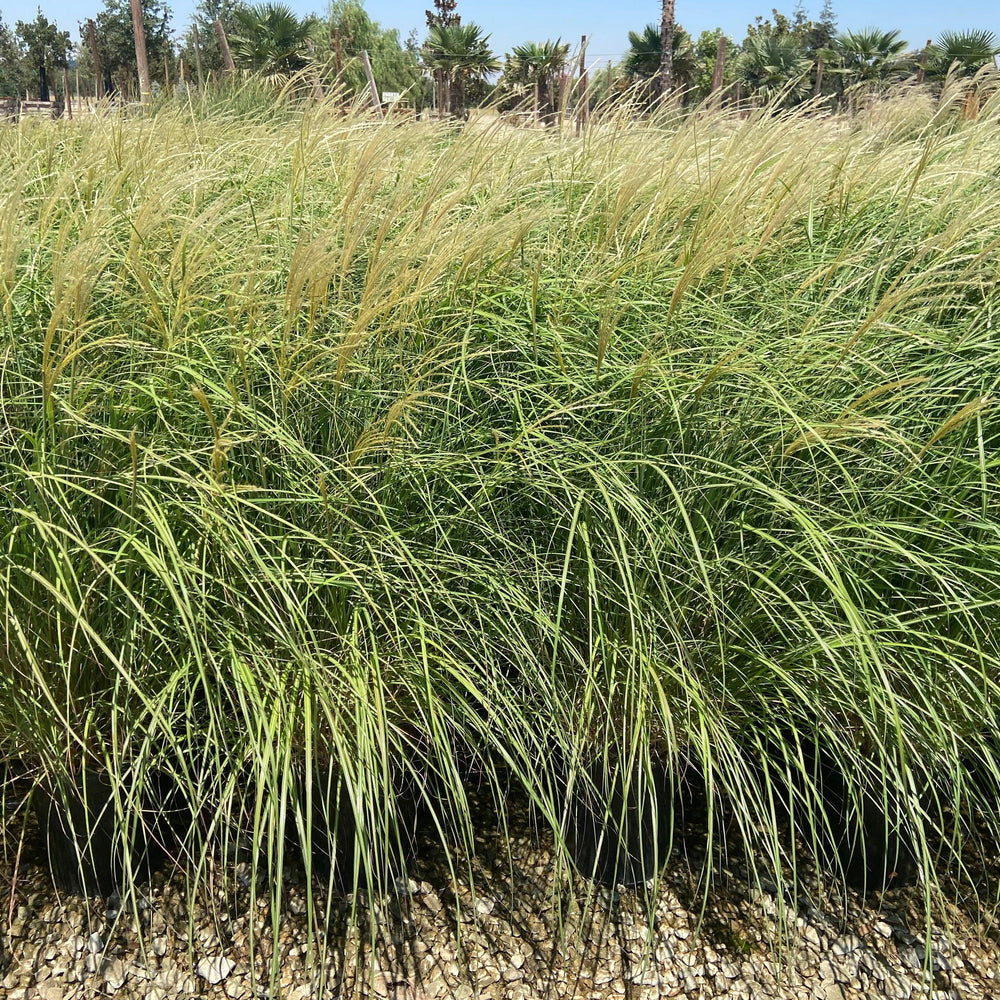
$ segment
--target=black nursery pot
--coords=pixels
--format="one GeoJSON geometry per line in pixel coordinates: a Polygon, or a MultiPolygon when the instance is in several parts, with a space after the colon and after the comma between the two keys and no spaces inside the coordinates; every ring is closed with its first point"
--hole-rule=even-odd
{"type": "Polygon", "coordinates": [[[138,817],[127,821],[123,831],[116,816],[113,782],[104,771],[91,771],[84,775],[66,779],[61,791],[58,785],[37,785],[35,789],[35,807],[42,849],[58,889],[69,894],[106,897],[121,890],[130,871],[133,879],[145,880],[166,860],[178,820],[185,812],[179,808],[179,797],[169,781],[160,775],[153,776],[138,817]],[[127,844],[129,850],[128,865],[124,853],[127,844]]]}
{"type": "Polygon", "coordinates": [[[672,837],[681,834],[687,823],[704,812],[705,802],[704,782],[693,764],[683,762],[671,781],[672,765],[653,759],[649,772],[638,766],[627,772],[621,764],[594,762],[576,780],[569,808],[568,846],[574,865],[582,876],[600,885],[635,887],[653,879],[666,862],[672,837]]]}
{"type": "MultiPolygon", "coordinates": [[[[1000,737],[994,732],[987,731],[980,736],[982,757],[966,753],[962,758],[967,788],[979,799],[981,804],[1000,802],[1000,737]]],[[[994,809],[1000,807],[994,804],[994,809]]]]}
{"type": "Polygon", "coordinates": [[[780,786],[775,797],[786,803],[795,801],[790,817],[794,830],[822,864],[842,875],[847,885],[863,894],[912,884],[917,878],[916,849],[907,831],[903,796],[886,785],[866,785],[861,793],[853,790],[840,760],[822,741],[802,741],[803,764],[816,791],[810,792],[801,773],[793,773],[789,789],[787,776],[777,754],[767,770],[768,780],[780,786]],[[805,795],[815,795],[820,810],[811,823],[801,800],[805,795]]]}
{"type": "MultiPolygon", "coordinates": [[[[406,864],[416,856],[420,825],[425,811],[425,795],[415,781],[400,782],[391,801],[374,804],[373,812],[379,817],[375,833],[359,838],[359,823],[346,785],[333,770],[322,769],[314,773],[311,792],[309,861],[313,875],[344,892],[352,892],[356,886],[378,892],[388,891],[394,882],[405,874],[406,864]],[[368,851],[358,854],[359,839],[368,843],[368,851]]],[[[293,822],[290,818],[286,831],[289,845],[297,849],[306,863],[306,849],[293,822]]],[[[304,815],[307,800],[304,780],[298,785],[299,802],[304,815]]]]}

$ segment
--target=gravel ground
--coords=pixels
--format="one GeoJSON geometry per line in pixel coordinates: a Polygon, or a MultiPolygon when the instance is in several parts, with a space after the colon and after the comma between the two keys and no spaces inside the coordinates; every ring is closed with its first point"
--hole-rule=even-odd
{"type": "MultiPolygon", "coordinates": [[[[507,832],[500,832],[493,809],[480,803],[475,820],[478,841],[472,858],[425,844],[398,894],[377,904],[358,897],[333,900],[325,933],[310,935],[302,873],[288,874],[277,911],[244,888],[230,894],[222,884],[241,885],[238,869],[211,869],[196,896],[180,872],[159,875],[126,907],[118,900],[58,898],[44,869],[9,843],[0,863],[0,889],[6,890],[0,922],[0,995],[15,1000],[107,997],[163,999],[190,995],[247,1000],[254,998],[472,998],[653,998],[674,996],[840,1000],[873,996],[968,1000],[1000,997],[1000,927],[972,890],[998,885],[997,861],[969,853],[965,892],[945,878],[932,923],[925,922],[923,884],[862,898],[829,887],[807,899],[785,900],[765,878],[757,887],[745,862],[718,859],[704,867],[695,849],[675,853],[656,889],[614,892],[592,886],[558,866],[551,841],[534,827],[526,804],[507,803],[507,832]],[[457,885],[449,875],[449,861],[458,873],[457,885]]],[[[806,865],[802,884],[820,884],[806,865]]],[[[685,844],[698,843],[697,831],[688,831],[685,844]]]]}

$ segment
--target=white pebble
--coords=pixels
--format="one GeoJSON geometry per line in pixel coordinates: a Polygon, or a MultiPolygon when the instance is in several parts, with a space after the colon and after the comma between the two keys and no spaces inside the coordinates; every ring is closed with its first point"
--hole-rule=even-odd
{"type": "Polygon", "coordinates": [[[217,984],[227,977],[235,967],[235,962],[225,957],[215,957],[200,960],[196,968],[196,974],[211,984],[217,984]]]}

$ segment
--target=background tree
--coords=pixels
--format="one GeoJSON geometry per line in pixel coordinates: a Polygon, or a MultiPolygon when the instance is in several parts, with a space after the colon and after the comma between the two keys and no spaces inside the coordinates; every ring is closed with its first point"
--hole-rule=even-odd
{"type": "MultiPolygon", "coordinates": [[[[719,40],[724,34],[721,28],[702,31],[693,47],[694,70],[691,83],[697,96],[702,99],[710,95],[719,40]]],[[[726,36],[726,46],[722,85],[724,89],[730,87],[737,79],[737,67],[741,49],[730,36],[726,36]]]]}
{"type": "MultiPolygon", "coordinates": [[[[834,46],[836,35],[836,20],[831,0],[825,0],[818,21],[809,20],[800,1],[789,16],[772,8],[772,20],[758,16],[747,29],[747,37],[742,48],[747,53],[753,39],[774,38],[791,38],[795,44],[783,43],[763,47],[770,49],[770,65],[777,66],[775,60],[790,59],[793,48],[798,48],[802,57],[807,61],[808,86],[795,85],[794,89],[800,101],[821,94],[839,94],[843,88],[841,79],[829,70],[837,58],[834,46]]],[[[759,64],[763,53],[759,45],[753,57],[759,64]]]]}
{"type": "Polygon", "coordinates": [[[502,110],[509,111],[523,109],[529,96],[535,101],[534,77],[530,66],[506,52],[500,78],[497,83],[495,95],[498,107],[502,110]]]}
{"type": "Polygon", "coordinates": [[[548,124],[555,124],[557,115],[555,85],[558,76],[565,67],[569,51],[569,44],[548,40],[542,43],[528,42],[513,48],[511,56],[520,73],[529,81],[534,93],[534,110],[536,117],[541,114],[542,121],[548,124]]]}
{"type": "Polygon", "coordinates": [[[790,33],[778,34],[751,34],[743,44],[736,71],[738,77],[757,101],[764,104],[779,100],[782,106],[791,106],[808,97],[811,89],[809,73],[811,63],[801,42],[790,33]]]}
{"type": "Polygon", "coordinates": [[[834,46],[839,56],[843,72],[849,83],[876,82],[883,81],[901,68],[901,56],[906,51],[907,43],[901,38],[898,30],[884,31],[878,28],[872,27],[856,31],[848,31],[840,34],[834,41],[834,46]]]}
{"type": "Polygon", "coordinates": [[[220,76],[224,68],[223,61],[213,26],[216,19],[221,22],[228,38],[234,31],[234,12],[241,5],[239,0],[199,0],[192,18],[190,27],[185,33],[180,48],[180,54],[193,73],[200,57],[203,75],[207,78],[209,74],[220,76]],[[196,55],[192,28],[197,31],[199,53],[196,55]]]}
{"type": "Polygon", "coordinates": [[[818,53],[831,50],[836,34],[836,17],[831,0],[825,0],[818,20],[814,22],[806,18],[804,9],[799,3],[793,11],[792,22],[792,32],[803,42],[806,53],[809,58],[815,59],[818,53]]]}
{"type": "Polygon", "coordinates": [[[299,18],[285,3],[266,2],[247,7],[237,7],[233,12],[233,28],[229,43],[233,58],[239,67],[268,75],[291,75],[305,67],[309,57],[308,44],[314,33],[318,23],[314,17],[299,18]]]}
{"type": "Polygon", "coordinates": [[[484,79],[491,73],[499,69],[500,65],[488,44],[489,36],[484,34],[479,26],[471,22],[467,24],[455,23],[448,25],[434,24],[430,29],[426,46],[430,65],[444,82],[445,99],[444,110],[461,117],[465,114],[466,95],[470,82],[484,79]]]}
{"type": "Polygon", "coordinates": [[[67,66],[72,46],[68,32],[60,31],[55,23],[49,22],[39,9],[35,20],[31,22],[18,21],[14,32],[24,50],[23,60],[25,76],[33,80],[38,89],[38,99],[42,101],[50,101],[49,84],[49,73],[67,66]]]}
{"type": "Polygon", "coordinates": [[[13,32],[4,22],[0,15],[0,97],[8,98],[21,96],[25,89],[22,70],[21,53],[13,32]]]}
{"type": "MultiPolygon", "coordinates": [[[[457,0],[434,0],[434,9],[425,11],[427,28],[458,26],[461,22],[461,16],[455,13],[457,5],[457,0]]],[[[431,71],[437,95],[438,110],[444,112],[447,102],[446,87],[443,69],[434,66],[432,56],[427,61],[431,71]]]]}
{"type": "MultiPolygon", "coordinates": [[[[647,81],[646,96],[652,102],[662,93],[660,86],[661,56],[661,33],[655,24],[647,24],[641,33],[629,30],[629,49],[625,57],[623,69],[633,82],[647,81]]],[[[675,27],[673,38],[673,52],[671,62],[674,89],[686,90],[691,86],[697,69],[696,57],[693,44],[687,32],[678,23],[675,27]]],[[[713,48],[712,59],[716,55],[713,48]]]]}
{"type": "MultiPolygon", "coordinates": [[[[104,8],[94,17],[97,32],[98,50],[106,91],[109,95],[118,91],[127,95],[135,94],[137,73],[133,26],[129,0],[104,0],[104,8]]],[[[171,10],[164,0],[142,0],[143,21],[146,37],[146,46],[151,78],[162,84],[164,80],[164,57],[172,61],[173,51],[171,36],[171,10]]],[[[85,44],[80,51],[80,68],[93,68],[85,44]]],[[[81,37],[86,37],[86,24],[80,24],[81,37]]]]}
{"type": "Polygon", "coordinates": [[[436,26],[445,27],[461,24],[461,16],[455,13],[457,6],[457,0],[434,0],[434,10],[425,10],[428,29],[436,26]]]}
{"type": "Polygon", "coordinates": [[[929,68],[931,75],[942,78],[947,74],[953,65],[957,64],[957,72],[961,75],[973,74],[986,65],[995,64],[997,55],[1000,55],[1000,45],[993,32],[983,29],[973,29],[958,32],[946,31],[941,34],[932,48],[929,68]]]}
{"type": "Polygon", "coordinates": [[[903,57],[908,45],[898,30],[884,31],[876,27],[870,27],[857,31],[849,31],[839,34],[833,43],[838,63],[836,71],[842,81],[848,105],[853,107],[859,96],[879,93],[893,76],[904,75],[910,71],[903,57]]]}
{"type": "Polygon", "coordinates": [[[407,94],[417,108],[425,106],[427,99],[422,86],[423,80],[416,43],[401,43],[398,30],[384,28],[370,17],[359,0],[335,0],[330,6],[324,30],[317,33],[316,47],[317,55],[325,64],[325,72],[328,82],[333,82],[336,75],[335,62],[336,40],[339,39],[342,66],[340,84],[348,94],[356,94],[366,90],[368,83],[359,57],[362,50],[368,51],[378,89],[407,94]]]}

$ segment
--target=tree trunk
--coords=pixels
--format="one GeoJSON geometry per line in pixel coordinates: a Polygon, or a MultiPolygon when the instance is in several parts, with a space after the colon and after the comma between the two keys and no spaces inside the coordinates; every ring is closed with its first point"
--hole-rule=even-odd
{"type": "Polygon", "coordinates": [[[335,89],[338,97],[338,101],[343,101],[343,96],[341,92],[342,68],[342,56],[340,30],[339,27],[335,29],[334,37],[335,47],[335,89]]]}
{"type": "Polygon", "coordinates": [[[48,102],[50,98],[46,71],[43,63],[39,67],[39,101],[48,102]]]}
{"type": "Polygon", "coordinates": [[[202,90],[204,86],[201,57],[200,40],[196,24],[192,26],[192,37],[195,56],[196,71],[199,90],[202,90]]]}
{"type": "Polygon", "coordinates": [[[916,82],[918,86],[923,83],[927,64],[930,50],[932,45],[932,40],[928,39],[922,54],[921,60],[916,82]]]}
{"type": "Polygon", "coordinates": [[[721,35],[718,40],[716,57],[714,66],[710,93],[714,94],[722,88],[724,80],[725,57],[727,41],[726,36],[721,35]]]}
{"type": "Polygon", "coordinates": [[[141,105],[148,107],[151,102],[151,84],[147,56],[145,34],[142,12],[141,0],[131,0],[131,9],[134,37],[134,45],[136,53],[141,105]]]}
{"type": "Polygon", "coordinates": [[[96,29],[93,19],[88,19],[87,23],[89,40],[94,64],[96,87],[96,96],[99,100],[104,97],[106,92],[98,50],[96,36],[96,29]]]}
{"type": "Polygon", "coordinates": [[[662,9],[660,37],[661,41],[660,82],[660,92],[662,97],[668,95],[673,88],[673,48],[675,32],[675,0],[663,0],[662,9]]]}

